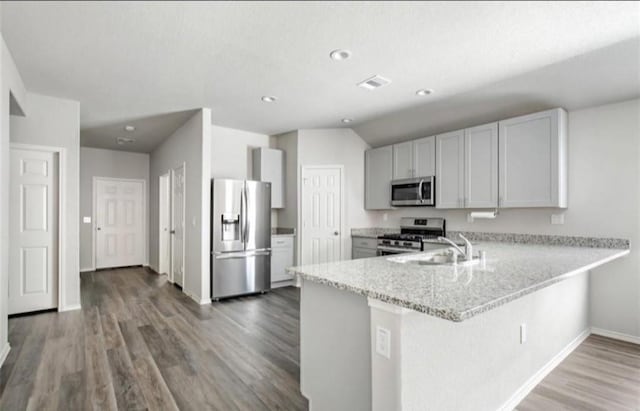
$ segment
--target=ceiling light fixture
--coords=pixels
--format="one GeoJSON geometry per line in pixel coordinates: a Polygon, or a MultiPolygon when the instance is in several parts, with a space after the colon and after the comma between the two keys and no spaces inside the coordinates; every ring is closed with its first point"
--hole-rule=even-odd
{"type": "Polygon", "coordinates": [[[351,51],[343,49],[335,49],[337,50],[333,50],[330,54],[330,58],[334,60],[340,61],[341,60],[345,60],[351,57],[351,51]]]}
{"type": "Polygon", "coordinates": [[[124,128],[125,131],[131,132],[135,130],[136,128],[135,126],[131,125],[126,125],[124,128]]]}
{"type": "Polygon", "coordinates": [[[416,95],[421,96],[425,96],[429,95],[433,93],[433,90],[431,89],[420,89],[416,91],[416,95]]]}
{"type": "Polygon", "coordinates": [[[374,76],[369,78],[357,84],[357,86],[368,90],[374,90],[380,87],[390,84],[392,81],[379,75],[374,76]]]}
{"type": "Polygon", "coordinates": [[[270,102],[274,102],[278,99],[274,96],[262,96],[261,99],[263,102],[272,103],[270,102]]]}
{"type": "Polygon", "coordinates": [[[350,118],[343,118],[341,121],[346,124],[350,123],[354,120],[350,118]]]}

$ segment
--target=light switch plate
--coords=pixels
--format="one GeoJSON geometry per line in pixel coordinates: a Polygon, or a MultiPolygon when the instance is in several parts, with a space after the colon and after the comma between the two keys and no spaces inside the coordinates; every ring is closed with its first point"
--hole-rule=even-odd
{"type": "Polygon", "coordinates": [[[83,223],[88,224],[92,223],[91,222],[91,218],[90,216],[87,216],[83,217],[83,223]]]}
{"type": "Polygon", "coordinates": [[[391,342],[390,339],[391,335],[390,334],[390,330],[379,326],[376,326],[376,352],[380,355],[390,359],[390,346],[391,342]]]}
{"type": "Polygon", "coordinates": [[[551,224],[554,225],[560,225],[564,224],[564,214],[552,214],[551,217],[551,224]]]}

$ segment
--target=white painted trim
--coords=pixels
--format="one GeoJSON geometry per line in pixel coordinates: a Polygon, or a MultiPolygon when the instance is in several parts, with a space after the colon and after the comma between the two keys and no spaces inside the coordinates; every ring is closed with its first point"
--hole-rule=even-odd
{"type": "Polygon", "coordinates": [[[2,366],[8,355],[10,350],[10,345],[7,341],[0,352],[0,366],[2,366]]]}
{"type": "Polygon", "coordinates": [[[640,336],[636,336],[609,330],[599,328],[595,327],[591,327],[591,332],[592,334],[606,337],[618,340],[636,344],[640,345],[640,336]]]}
{"type": "Polygon", "coordinates": [[[58,282],[58,299],[57,303],[58,311],[64,305],[65,297],[66,260],[65,255],[66,245],[66,216],[67,212],[66,203],[66,187],[67,152],[66,148],[51,146],[16,143],[10,143],[10,150],[13,149],[50,152],[58,154],[58,282]]]}
{"type": "Polygon", "coordinates": [[[344,258],[348,253],[347,244],[351,237],[346,235],[345,182],[345,165],[301,165],[299,179],[298,202],[298,222],[299,232],[298,239],[300,247],[299,248],[299,265],[308,264],[302,262],[303,250],[303,238],[305,231],[302,220],[304,212],[302,205],[303,205],[303,190],[304,186],[303,181],[305,170],[324,169],[340,169],[341,195],[341,199],[340,210],[341,214],[340,229],[340,250],[341,254],[340,259],[344,258]]]}
{"type": "Polygon", "coordinates": [[[295,286],[295,280],[293,279],[289,280],[285,280],[271,283],[271,289],[279,288],[289,286],[295,286]]]}
{"type": "Polygon", "coordinates": [[[80,271],[82,273],[87,272],[91,272],[96,270],[92,268],[81,268],[80,271]]]}
{"type": "Polygon", "coordinates": [[[143,214],[142,217],[142,229],[144,241],[143,252],[145,260],[148,256],[147,225],[147,194],[146,179],[140,179],[118,178],[93,176],[92,181],[92,237],[91,251],[92,253],[92,270],[96,271],[96,231],[97,209],[97,195],[96,184],[98,180],[109,181],[134,182],[142,183],[143,202],[142,209],[143,214]]]}
{"type": "Polygon", "coordinates": [[[548,362],[524,383],[499,409],[501,411],[509,411],[514,409],[539,383],[556,367],[578,347],[591,333],[591,329],[587,328],[581,333],[558,353],[548,362]]]}
{"type": "Polygon", "coordinates": [[[59,307],[58,312],[64,312],[68,311],[81,310],[81,305],[79,304],[76,304],[72,305],[61,307],[59,307]]]}

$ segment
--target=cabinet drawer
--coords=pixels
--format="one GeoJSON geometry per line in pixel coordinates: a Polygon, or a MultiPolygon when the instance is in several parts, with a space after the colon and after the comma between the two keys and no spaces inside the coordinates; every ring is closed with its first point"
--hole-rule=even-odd
{"type": "Polygon", "coordinates": [[[377,239],[373,238],[357,237],[353,237],[352,240],[352,247],[357,248],[361,248],[376,249],[377,247],[377,239]]]}
{"type": "Polygon", "coordinates": [[[373,249],[359,248],[356,247],[352,248],[352,259],[366,258],[370,258],[378,256],[377,255],[377,251],[373,249]]]}
{"type": "Polygon", "coordinates": [[[292,248],[293,246],[293,237],[284,237],[274,236],[276,237],[272,237],[272,241],[271,244],[272,248],[292,248]]]}

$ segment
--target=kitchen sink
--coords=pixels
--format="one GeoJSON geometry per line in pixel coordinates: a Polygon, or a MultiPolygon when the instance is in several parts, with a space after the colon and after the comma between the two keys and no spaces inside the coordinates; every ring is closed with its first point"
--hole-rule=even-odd
{"type": "Polygon", "coordinates": [[[459,256],[456,262],[454,251],[448,250],[446,252],[414,254],[408,255],[401,255],[387,258],[388,261],[405,264],[432,266],[444,265],[453,266],[471,266],[477,264],[481,260],[477,257],[474,257],[470,260],[461,260],[459,256]]]}

